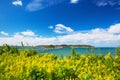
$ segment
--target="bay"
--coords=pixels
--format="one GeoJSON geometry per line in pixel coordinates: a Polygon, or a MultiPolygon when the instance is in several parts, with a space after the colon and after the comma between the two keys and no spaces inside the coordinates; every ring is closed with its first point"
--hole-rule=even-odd
{"type": "MultiPolygon", "coordinates": [[[[110,55],[115,55],[116,51],[116,48],[112,47],[98,47],[94,48],[74,48],[75,52],[79,54],[93,54],[102,55],[100,54],[105,55],[109,52],[112,54],[110,55]]],[[[36,49],[39,53],[40,51],[40,54],[46,54],[44,53],[50,54],[54,54],[58,56],[68,56],[72,54],[71,48],[56,48],[50,49],[46,49],[42,48],[44,49],[40,48],[35,48],[35,51],[36,49]]]]}

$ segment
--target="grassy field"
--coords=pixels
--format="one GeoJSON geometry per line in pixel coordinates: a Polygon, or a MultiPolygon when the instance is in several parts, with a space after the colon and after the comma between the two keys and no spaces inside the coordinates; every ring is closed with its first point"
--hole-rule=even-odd
{"type": "Polygon", "coordinates": [[[0,47],[0,80],[120,80],[120,49],[116,49],[116,55],[112,56],[109,52],[107,55],[97,55],[93,54],[91,55],[87,54],[87,55],[84,54],[80,55],[75,52],[73,48],[72,50],[71,48],[72,54],[71,56],[58,57],[53,54],[47,54],[42,55],[34,50],[35,49],[31,48],[27,50],[24,49],[24,45],[22,50],[18,50],[17,47],[11,47],[7,45],[4,45],[0,47]]]}

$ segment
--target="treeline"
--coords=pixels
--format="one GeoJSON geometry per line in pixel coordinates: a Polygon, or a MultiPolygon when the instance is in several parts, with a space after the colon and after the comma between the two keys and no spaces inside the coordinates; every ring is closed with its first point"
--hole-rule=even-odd
{"type": "Polygon", "coordinates": [[[72,48],[70,47],[79,48],[94,48],[94,46],[88,45],[68,45],[65,44],[61,45],[39,45],[35,47],[49,48],[72,48]]]}

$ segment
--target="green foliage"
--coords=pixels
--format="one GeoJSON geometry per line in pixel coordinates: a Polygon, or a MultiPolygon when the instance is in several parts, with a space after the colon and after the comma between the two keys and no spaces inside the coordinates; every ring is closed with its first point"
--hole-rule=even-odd
{"type": "Polygon", "coordinates": [[[71,51],[73,56],[77,54],[76,53],[73,47],[72,47],[71,51]]]}
{"type": "Polygon", "coordinates": [[[120,48],[116,48],[116,55],[119,55],[120,57],[120,48]]]}
{"type": "Polygon", "coordinates": [[[10,46],[6,44],[4,44],[4,45],[0,47],[0,55],[2,55],[4,53],[15,54],[19,53],[18,48],[15,46],[10,46]]]}
{"type": "Polygon", "coordinates": [[[38,52],[34,50],[34,48],[33,48],[31,49],[30,49],[26,51],[27,55],[27,56],[31,56],[39,54],[38,53],[38,52]]]}
{"type": "Polygon", "coordinates": [[[79,59],[80,57],[79,58],[80,55],[76,52],[75,51],[73,47],[71,49],[72,54],[72,58],[75,59],[79,59]]]}
{"type": "Polygon", "coordinates": [[[23,51],[25,48],[23,42],[21,42],[22,47],[23,51]]]}
{"type": "Polygon", "coordinates": [[[16,47],[18,46],[10,46],[6,44],[5,44],[2,46],[0,46],[0,55],[2,55],[4,53],[13,54],[20,55],[22,52],[22,55],[31,56],[39,54],[38,53],[38,52],[34,50],[34,47],[30,47],[29,45],[29,49],[25,49],[25,48],[22,42],[21,41],[22,46],[22,50],[20,50],[16,47]]]}

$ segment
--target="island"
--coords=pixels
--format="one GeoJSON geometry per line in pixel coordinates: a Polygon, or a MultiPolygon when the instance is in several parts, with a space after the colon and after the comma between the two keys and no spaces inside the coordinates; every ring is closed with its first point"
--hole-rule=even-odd
{"type": "Polygon", "coordinates": [[[64,44],[60,45],[39,45],[34,47],[47,48],[94,48],[94,46],[90,45],[69,45],[64,44]]]}

